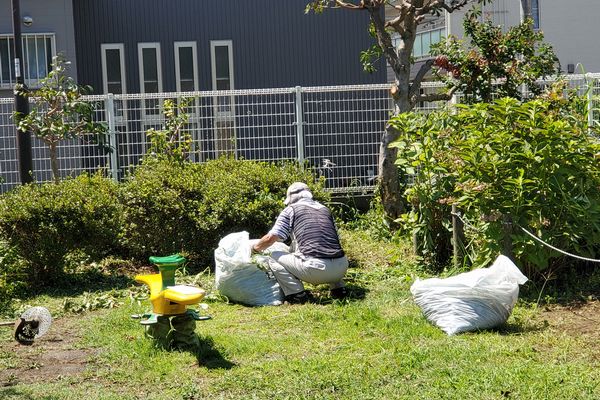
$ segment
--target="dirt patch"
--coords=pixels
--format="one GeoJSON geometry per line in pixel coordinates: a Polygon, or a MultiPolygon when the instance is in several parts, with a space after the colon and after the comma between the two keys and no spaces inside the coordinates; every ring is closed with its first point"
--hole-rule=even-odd
{"type": "Polygon", "coordinates": [[[23,346],[14,341],[2,344],[1,349],[8,368],[0,368],[0,387],[4,387],[24,383],[51,381],[80,374],[85,370],[88,365],[93,364],[93,359],[97,352],[95,349],[83,349],[75,348],[74,344],[80,340],[76,330],[71,325],[71,319],[59,319],[54,321],[49,332],[37,340],[30,346],[23,346]]]}
{"type": "Polygon", "coordinates": [[[554,305],[545,307],[540,314],[540,318],[548,323],[550,327],[554,328],[560,331],[567,333],[572,336],[592,336],[596,338],[600,338],[600,301],[594,301],[592,302],[563,306],[554,305]]]}
{"type": "Polygon", "coordinates": [[[597,361],[600,361],[600,301],[593,301],[585,303],[576,304],[565,306],[553,305],[545,307],[538,317],[548,328],[565,334],[571,337],[579,338],[582,342],[586,349],[586,353],[597,361]]]}

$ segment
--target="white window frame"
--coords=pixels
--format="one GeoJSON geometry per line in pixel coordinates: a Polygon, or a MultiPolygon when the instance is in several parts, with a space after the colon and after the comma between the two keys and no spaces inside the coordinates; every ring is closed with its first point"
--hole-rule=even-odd
{"type": "MultiPolygon", "coordinates": [[[[192,54],[193,91],[199,91],[199,77],[198,70],[197,47],[196,41],[174,41],[174,48],[175,70],[176,86],[176,90],[178,93],[182,93],[180,70],[180,48],[192,48],[192,54]]],[[[190,155],[193,161],[200,161],[199,155],[201,152],[202,146],[202,142],[199,137],[199,122],[200,114],[197,99],[193,97],[186,111],[190,120],[186,127],[191,133],[193,137],[193,142],[196,147],[190,155]]],[[[177,96],[178,104],[181,100],[181,96],[177,96]]]]}
{"type": "MultiPolygon", "coordinates": [[[[118,50],[120,55],[120,64],[121,78],[122,94],[114,94],[118,96],[126,94],[127,90],[125,64],[125,51],[123,43],[103,43],[101,46],[101,56],[103,93],[108,94],[108,83],[106,57],[106,50],[118,50]]],[[[115,124],[123,124],[126,120],[126,109],[127,109],[125,100],[118,101],[115,101],[115,124]]]]}
{"type": "Polygon", "coordinates": [[[108,89],[106,57],[106,50],[118,50],[120,54],[120,64],[122,88],[122,94],[127,94],[126,75],[125,71],[124,48],[124,43],[106,43],[101,45],[101,57],[102,69],[103,87],[103,91],[105,94],[108,93],[108,89]]]}
{"type": "MultiPolygon", "coordinates": [[[[140,42],[138,45],[138,65],[139,69],[140,91],[141,94],[146,93],[144,86],[145,81],[143,59],[143,49],[150,48],[154,48],[156,51],[157,83],[157,93],[162,93],[163,89],[162,66],[160,44],[159,42],[140,42]]],[[[150,120],[152,124],[163,119],[163,110],[162,101],[159,100],[158,114],[149,114],[145,105],[145,101],[142,99],[140,107],[142,112],[142,118],[146,121],[150,120]]]]}
{"type": "MultiPolygon", "coordinates": [[[[225,46],[228,48],[229,70],[230,90],[235,90],[233,62],[233,49],[232,40],[216,40],[210,42],[211,48],[211,65],[212,87],[212,91],[217,91],[216,62],[215,48],[225,46]]],[[[219,111],[218,100],[217,96],[214,101],[215,112],[214,110],[215,117],[227,119],[231,119],[235,115],[234,108],[235,107],[234,100],[234,96],[230,96],[230,111],[219,111]]]]}
{"type": "MultiPolygon", "coordinates": [[[[41,38],[45,40],[49,38],[51,47],[51,59],[56,56],[56,37],[55,33],[49,32],[42,32],[38,33],[22,33],[22,42],[23,58],[20,63],[21,69],[21,73],[25,82],[29,88],[39,88],[41,80],[47,76],[41,77],[37,77],[37,79],[32,79],[28,77],[28,71],[26,70],[27,44],[27,39],[34,39],[41,38]]],[[[8,46],[8,59],[9,70],[8,83],[0,83],[0,89],[12,89],[16,82],[16,77],[13,76],[12,69],[15,57],[14,52],[14,47],[8,46]]],[[[0,34],[0,39],[6,40],[8,45],[11,38],[14,44],[14,34],[0,34]]],[[[3,64],[1,58],[0,60],[0,68],[3,64]]],[[[49,65],[47,73],[51,71],[50,66],[49,65]]],[[[39,66],[39,59],[35,64],[39,66]]]]}
{"type": "Polygon", "coordinates": [[[139,67],[140,89],[140,93],[145,93],[144,86],[145,79],[144,75],[143,66],[143,49],[148,48],[152,48],[156,49],[156,55],[158,87],[157,93],[162,93],[162,69],[160,43],[156,42],[145,42],[141,43],[138,43],[138,61],[139,67]]]}
{"type": "Polygon", "coordinates": [[[175,71],[176,81],[176,88],[177,92],[181,92],[180,62],[179,55],[179,49],[183,48],[192,47],[193,76],[194,82],[194,91],[198,91],[199,89],[198,71],[197,52],[197,46],[195,41],[183,41],[179,42],[174,42],[175,71]]]}

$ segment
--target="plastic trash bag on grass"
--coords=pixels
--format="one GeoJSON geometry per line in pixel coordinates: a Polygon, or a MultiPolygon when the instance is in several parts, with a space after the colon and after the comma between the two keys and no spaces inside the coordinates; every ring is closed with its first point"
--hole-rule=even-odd
{"type": "Polygon", "coordinates": [[[493,328],[506,322],[518,298],[519,286],[528,280],[507,256],[500,255],[490,267],[478,269],[451,277],[443,279],[437,278],[422,280],[417,279],[410,289],[415,301],[429,321],[436,325],[449,335],[470,331],[493,328]]]}
{"type": "MultiPolygon", "coordinates": [[[[226,296],[231,301],[255,306],[268,305],[281,305],[283,301],[283,296],[278,283],[268,268],[259,266],[258,262],[266,262],[267,257],[261,256],[251,256],[251,247],[257,240],[250,240],[248,232],[244,231],[230,234],[221,239],[218,247],[214,253],[216,267],[215,272],[215,279],[216,287],[222,295],[226,296]]],[[[289,251],[288,246],[282,243],[275,243],[266,251],[289,251]]]]}

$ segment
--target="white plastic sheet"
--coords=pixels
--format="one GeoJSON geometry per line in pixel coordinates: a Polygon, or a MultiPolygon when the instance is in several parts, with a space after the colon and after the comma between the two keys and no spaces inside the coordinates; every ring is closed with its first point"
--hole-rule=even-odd
{"type": "MultiPolygon", "coordinates": [[[[214,253],[216,267],[215,272],[216,287],[222,295],[226,296],[231,301],[255,306],[268,305],[280,305],[283,301],[283,296],[278,283],[271,273],[255,264],[251,256],[251,247],[254,241],[249,239],[248,232],[243,231],[230,234],[221,239],[219,246],[214,253]]],[[[266,251],[282,250],[288,252],[288,247],[282,243],[276,243],[266,251]]]]}
{"type": "Polygon", "coordinates": [[[421,309],[426,318],[440,328],[450,336],[462,332],[493,328],[506,322],[518,298],[519,286],[528,280],[510,259],[501,254],[490,267],[478,269],[445,279],[435,278],[423,280],[417,279],[410,289],[416,303],[421,309]]]}

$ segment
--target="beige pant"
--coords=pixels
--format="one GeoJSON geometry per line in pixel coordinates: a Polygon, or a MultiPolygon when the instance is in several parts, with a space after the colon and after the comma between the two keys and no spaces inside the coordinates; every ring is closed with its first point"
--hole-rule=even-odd
{"type": "Polygon", "coordinates": [[[285,296],[301,292],[305,289],[302,281],[314,284],[329,284],[331,289],[342,287],[344,286],[343,278],[348,268],[348,261],[345,256],[333,259],[306,258],[294,253],[290,253],[279,251],[271,252],[271,257],[269,260],[269,265],[285,296]]]}

